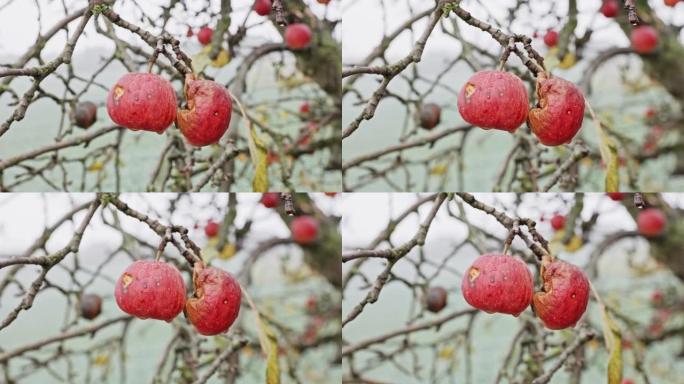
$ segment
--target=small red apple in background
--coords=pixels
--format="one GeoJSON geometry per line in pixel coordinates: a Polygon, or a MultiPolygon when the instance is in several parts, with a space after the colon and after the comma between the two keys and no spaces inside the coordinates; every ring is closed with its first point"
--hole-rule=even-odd
{"type": "Polygon", "coordinates": [[[129,266],[116,282],[115,297],[117,304],[124,312],[142,319],[152,318],[169,322],[181,312],[185,303],[185,286],[182,276],[176,267],[168,263],[159,261],[139,260],[129,266]]]}
{"type": "Polygon", "coordinates": [[[556,260],[542,265],[541,274],[543,282],[543,291],[535,292],[533,300],[534,311],[546,327],[553,330],[557,330],[575,326],[586,310],[589,298],[589,281],[585,274],[579,267],[560,260],[556,260]]]}
{"type": "Polygon", "coordinates": [[[439,105],[432,103],[422,104],[419,115],[420,123],[421,128],[432,129],[440,123],[441,119],[441,108],[439,105]]]}
{"type": "Polygon", "coordinates": [[[537,79],[536,90],[539,106],[531,109],[528,116],[528,121],[532,131],[542,144],[549,146],[556,146],[569,143],[580,130],[584,117],[585,101],[581,91],[572,83],[558,77],[548,77],[544,74],[540,74],[537,79]]]}
{"type": "Polygon", "coordinates": [[[654,237],[662,234],[665,228],[667,221],[666,217],[660,209],[654,208],[648,208],[639,212],[637,219],[637,225],[640,234],[647,237],[654,237]]]}
{"type": "Polygon", "coordinates": [[[639,54],[646,54],[654,52],[657,47],[659,39],[659,35],[657,30],[653,26],[643,25],[632,29],[630,37],[632,49],[639,54]]]}
{"type": "Polygon", "coordinates": [[[645,115],[645,117],[648,119],[653,119],[656,115],[657,112],[655,108],[654,107],[650,107],[646,110],[645,115]]]}
{"type": "Polygon", "coordinates": [[[317,0],[318,3],[322,4],[326,4],[326,5],[330,3],[331,0],[317,0]]]}
{"type": "Polygon", "coordinates": [[[566,217],[562,215],[558,214],[556,214],[550,219],[551,227],[555,230],[559,230],[564,228],[566,221],[566,217]]]}
{"type": "Polygon", "coordinates": [[[94,124],[97,118],[97,105],[89,101],[77,103],[74,109],[74,117],[75,125],[82,128],[88,128],[94,124]]]}
{"type": "Polygon", "coordinates": [[[260,201],[263,206],[267,208],[272,208],[278,206],[278,205],[280,201],[280,194],[278,193],[263,193],[260,201]]]}
{"type": "Polygon", "coordinates": [[[299,112],[302,114],[309,114],[311,111],[310,105],[308,102],[304,102],[300,105],[299,110],[299,112]]]}
{"type": "Polygon", "coordinates": [[[241,289],[239,284],[229,273],[214,267],[204,267],[201,262],[196,262],[193,271],[193,282],[195,291],[193,297],[189,298],[185,306],[185,314],[187,318],[195,327],[200,334],[209,336],[226,332],[238,317],[241,301],[241,289]]]}
{"type": "Polygon", "coordinates": [[[269,166],[273,164],[274,163],[279,162],[280,158],[280,157],[278,153],[273,151],[268,151],[267,154],[266,159],[267,163],[269,166]]]}
{"type": "Polygon", "coordinates": [[[555,31],[550,29],[546,33],[543,38],[545,45],[549,47],[553,47],[557,45],[559,40],[559,36],[558,32],[555,31]]]}
{"type": "Polygon", "coordinates": [[[664,0],[664,4],[670,7],[673,7],[677,5],[677,3],[681,0],[664,0]]]}
{"type": "Polygon", "coordinates": [[[308,48],[311,42],[312,38],[312,34],[311,30],[308,25],[301,23],[295,23],[287,26],[284,36],[285,41],[287,46],[292,50],[302,50],[308,48]]]}
{"type": "Polygon", "coordinates": [[[312,294],[307,299],[305,306],[308,313],[312,314],[316,312],[318,307],[318,301],[316,296],[312,294]]]}
{"type": "Polygon", "coordinates": [[[621,382],[621,384],[635,384],[635,382],[633,380],[629,379],[623,379],[621,382]]]}
{"type": "Polygon", "coordinates": [[[290,224],[293,239],[297,244],[308,245],[314,243],[318,239],[319,223],[314,217],[304,215],[306,216],[299,216],[293,219],[290,224]]]}
{"type": "Polygon", "coordinates": [[[206,236],[210,238],[214,237],[218,235],[219,228],[219,224],[211,220],[209,220],[204,229],[205,233],[206,236]]]}
{"type": "Polygon", "coordinates": [[[177,98],[175,92],[170,82],[155,74],[147,73],[129,73],[120,78],[108,94],[107,103],[107,110],[110,117],[115,123],[133,130],[143,130],[161,133],[176,119],[177,98]]]}
{"type": "Polygon", "coordinates": [[[201,28],[197,34],[197,38],[199,42],[203,45],[207,45],[210,44],[213,36],[213,29],[207,26],[205,26],[201,28]]]}
{"type": "Polygon", "coordinates": [[[255,2],[253,8],[256,13],[261,16],[265,16],[271,14],[272,4],[271,0],[255,0],[255,2]]]}
{"type": "Polygon", "coordinates": [[[324,192],[325,195],[331,197],[335,197],[337,194],[337,192],[324,192]]]}
{"type": "Polygon", "coordinates": [[[188,75],[185,82],[184,91],[187,102],[187,109],[178,109],[177,124],[181,132],[189,143],[195,146],[204,146],[217,143],[229,128],[232,111],[232,104],[230,94],[223,86],[213,81],[205,80],[195,80],[194,75],[188,75]]]}
{"type": "Polygon", "coordinates": [[[472,306],[488,313],[503,313],[517,316],[531,304],[534,286],[531,273],[524,262],[516,257],[499,254],[486,254],[478,257],[465,273],[462,280],[461,289],[465,300],[472,306]]]}
{"type": "Polygon", "coordinates": [[[524,122],[528,114],[529,103],[526,88],[521,79],[510,73],[499,71],[481,71],[474,74],[461,89],[458,98],[458,110],[465,121],[473,125],[488,129],[496,129],[513,132],[524,122]]]}
{"type": "Polygon", "coordinates": [[[91,320],[95,318],[101,313],[101,309],[102,299],[99,295],[95,294],[84,294],[80,297],[79,304],[81,317],[86,319],[91,320]]]}
{"type": "Polygon", "coordinates": [[[624,196],[625,194],[621,192],[608,192],[607,194],[611,200],[616,201],[620,201],[624,199],[624,196]]]}
{"type": "Polygon", "coordinates": [[[425,301],[426,309],[431,312],[436,313],[440,312],[447,304],[447,293],[446,289],[442,287],[437,286],[435,287],[430,287],[427,292],[425,297],[425,301]]]}
{"type": "Polygon", "coordinates": [[[604,0],[602,5],[600,9],[600,12],[606,17],[611,18],[617,16],[620,6],[617,0],[604,0]]]}
{"type": "Polygon", "coordinates": [[[664,297],[663,293],[659,290],[654,290],[651,295],[651,303],[654,305],[660,305],[662,302],[664,297]]]}

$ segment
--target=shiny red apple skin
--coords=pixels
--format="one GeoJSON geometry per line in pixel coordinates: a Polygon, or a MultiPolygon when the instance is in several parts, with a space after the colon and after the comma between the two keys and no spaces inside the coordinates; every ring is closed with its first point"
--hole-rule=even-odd
{"type": "Polygon", "coordinates": [[[133,130],[142,130],[163,133],[175,120],[177,104],[176,94],[170,82],[158,75],[149,73],[129,73],[120,78],[108,94],[107,103],[107,110],[111,119],[117,124],[133,130]]]}
{"type": "Polygon", "coordinates": [[[646,25],[642,25],[632,29],[630,36],[631,45],[634,51],[640,54],[646,54],[653,53],[657,48],[659,40],[659,33],[654,27],[646,25]]]}
{"type": "Polygon", "coordinates": [[[261,16],[266,16],[270,14],[272,9],[272,4],[271,0],[255,0],[254,5],[254,12],[261,16]]]}
{"type": "Polygon", "coordinates": [[[557,45],[559,40],[559,33],[553,30],[548,30],[544,36],[543,38],[544,42],[547,47],[553,47],[557,45]]]}
{"type": "Polygon", "coordinates": [[[298,244],[307,245],[314,243],[318,239],[319,225],[317,220],[310,216],[305,215],[303,216],[299,216],[293,219],[290,224],[293,240],[298,244]]]}
{"type": "Polygon", "coordinates": [[[312,38],[312,32],[308,25],[301,23],[295,23],[287,26],[284,36],[285,42],[289,49],[294,50],[302,50],[307,48],[310,46],[312,38]]]}
{"type": "Polygon", "coordinates": [[[667,218],[659,208],[648,208],[639,212],[637,219],[637,224],[639,232],[646,237],[655,237],[660,235],[664,232],[667,222],[667,218]]]}
{"type": "Polygon", "coordinates": [[[458,98],[458,110],[464,120],[473,125],[486,129],[496,129],[509,132],[513,132],[524,123],[528,113],[529,103],[527,92],[524,84],[520,78],[507,72],[497,71],[479,71],[472,76],[461,89],[458,98]]]}
{"type": "Polygon", "coordinates": [[[159,261],[139,260],[129,266],[116,282],[115,291],[115,298],[118,306],[126,313],[142,319],[157,319],[169,322],[177,316],[183,309],[185,302],[185,286],[182,276],[176,267],[171,264],[159,261]]]}
{"type": "Polygon", "coordinates": [[[210,44],[213,36],[213,29],[209,27],[205,26],[201,28],[197,34],[198,41],[203,45],[207,45],[210,44]]]}

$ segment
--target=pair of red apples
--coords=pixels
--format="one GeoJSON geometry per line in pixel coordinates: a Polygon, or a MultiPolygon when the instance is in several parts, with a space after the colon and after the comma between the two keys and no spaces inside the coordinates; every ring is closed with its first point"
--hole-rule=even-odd
{"type": "MultiPolygon", "coordinates": [[[[523,82],[520,78],[510,73],[501,71],[481,71],[474,74],[461,89],[458,98],[458,110],[465,121],[473,125],[486,129],[496,129],[513,133],[526,121],[541,143],[548,146],[554,146],[569,143],[581,128],[584,116],[585,102],[581,91],[569,81],[542,73],[537,78],[536,93],[539,100],[538,105],[530,110],[527,91],[523,82]]],[[[439,123],[439,107],[433,104],[426,104],[420,112],[421,127],[431,128],[439,123]]]]}
{"type": "Polygon", "coordinates": [[[155,132],[161,134],[175,121],[182,134],[191,145],[204,146],[218,142],[228,129],[232,112],[231,96],[223,86],[213,81],[196,79],[193,74],[185,77],[184,93],[187,103],[187,108],[177,109],[176,95],[171,83],[158,75],[150,73],[129,73],[120,78],[108,94],[107,103],[107,111],[114,122],[129,129],[155,132]]]}
{"type": "Polygon", "coordinates": [[[182,275],[176,267],[171,264],[159,261],[139,260],[129,266],[116,282],[115,297],[117,304],[124,312],[142,319],[155,319],[170,322],[183,311],[189,322],[203,335],[215,335],[227,331],[236,319],[239,313],[241,301],[241,289],[239,283],[229,273],[214,267],[205,267],[202,262],[195,262],[193,270],[194,295],[186,300],[185,286],[182,275]]]}
{"type": "Polygon", "coordinates": [[[465,300],[474,307],[489,313],[502,313],[517,316],[531,305],[546,328],[556,330],[574,327],[584,313],[588,304],[590,288],[588,279],[582,270],[576,266],[558,259],[542,261],[541,274],[543,289],[535,293],[532,275],[524,261],[514,257],[501,254],[486,254],[478,257],[468,269],[462,280],[461,289],[465,300]]]}

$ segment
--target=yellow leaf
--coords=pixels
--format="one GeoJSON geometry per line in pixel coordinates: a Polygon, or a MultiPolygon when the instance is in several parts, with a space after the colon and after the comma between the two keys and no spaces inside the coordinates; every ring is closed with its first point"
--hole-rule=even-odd
{"type": "Polygon", "coordinates": [[[576,56],[571,52],[567,52],[564,56],[563,58],[558,65],[559,68],[566,69],[573,67],[576,63],[576,56]]]}
{"type": "Polygon", "coordinates": [[[596,128],[599,138],[599,149],[601,157],[606,167],[605,186],[605,192],[615,192],[619,191],[619,182],[620,184],[618,168],[619,163],[616,145],[612,139],[604,130],[589,103],[585,103],[594,119],[594,125],[596,128]]]}
{"type": "Polygon", "coordinates": [[[109,356],[106,354],[101,354],[94,357],[92,364],[95,366],[104,366],[108,364],[109,360],[109,356]]]}
{"type": "Polygon", "coordinates": [[[264,144],[258,136],[255,129],[250,125],[248,135],[249,152],[253,162],[255,174],[252,182],[253,192],[267,192],[269,187],[268,173],[267,152],[266,146],[264,144]]]}
{"type": "Polygon", "coordinates": [[[90,172],[94,172],[98,171],[102,169],[104,165],[103,163],[99,161],[96,161],[87,167],[87,171],[90,172]]]}
{"type": "Polygon", "coordinates": [[[266,376],[266,384],[280,384],[280,372],[278,354],[278,346],[276,338],[272,331],[268,333],[268,337],[270,345],[267,359],[266,376]]]}
{"type": "Polygon", "coordinates": [[[607,370],[607,376],[608,384],[620,384],[622,380],[623,363],[622,356],[622,341],[621,332],[617,324],[610,316],[595,290],[592,289],[599,303],[599,307],[601,312],[602,326],[606,348],[609,352],[609,358],[607,370]]]}
{"type": "Polygon", "coordinates": [[[260,346],[267,359],[266,370],[266,384],[280,384],[280,372],[278,354],[278,348],[277,339],[273,331],[266,322],[263,321],[259,311],[248,292],[243,289],[242,292],[248,304],[253,311],[260,346]]]}
{"type": "Polygon", "coordinates": [[[224,66],[230,62],[230,55],[228,51],[224,49],[222,49],[218,54],[218,56],[212,61],[211,62],[211,66],[216,68],[220,68],[224,66]]]}
{"type": "Polygon", "coordinates": [[[442,175],[446,173],[447,171],[447,167],[444,165],[435,165],[430,171],[430,175],[442,175]]]}
{"type": "Polygon", "coordinates": [[[448,360],[453,358],[454,354],[454,348],[453,346],[449,346],[441,349],[438,353],[438,357],[442,359],[448,360]]]}
{"type": "Polygon", "coordinates": [[[575,234],[570,238],[569,243],[565,244],[564,249],[568,252],[574,252],[578,250],[583,246],[583,242],[581,237],[575,234]]]}
{"type": "Polygon", "coordinates": [[[232,258],[236,253],[236,248],[235,244],[229,243],[224,246],[222,250],[218,255],[218,258],[222,260],[226,260],[232,258]]]}

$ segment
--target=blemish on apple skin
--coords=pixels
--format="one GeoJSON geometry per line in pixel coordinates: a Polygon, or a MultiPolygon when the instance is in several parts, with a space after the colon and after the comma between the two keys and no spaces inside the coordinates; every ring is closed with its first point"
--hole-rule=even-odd
{"type": "Polygon", "coordinates": [[[125,272],[122,278],[123,282],[123,287],[124,289],[128,287],[133,281],[134,280],[133,276],[125,272]]]}
{"type": "Polygon", "coordinates": [[[119,85],[116,85],[114,89],[114,101],[117,102],[118,102],[120,98],[124,95],[125,91],[123,87],[119,85]]]}
{"type": "Polygon", "coordinates": [[[480,273],[479,269],[475,268],[471,268],[468,273],[470,282],[474,282],[474,281],[480,274],[480,273]]]}
{"type": "Polygon", "coordinates": [[[465,90],[466,92],[466,97],[471,97],[474,92],[475,92],[476,88],[476,86],[470,83],[468,83],[465,90]]]}

